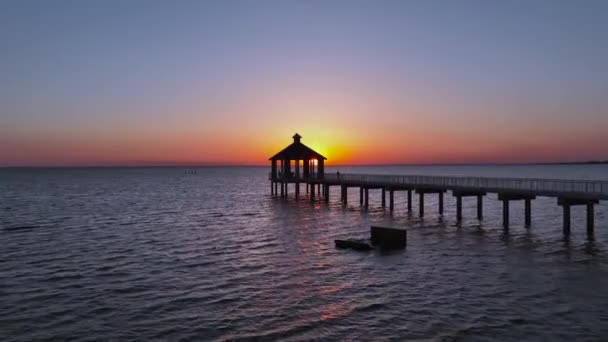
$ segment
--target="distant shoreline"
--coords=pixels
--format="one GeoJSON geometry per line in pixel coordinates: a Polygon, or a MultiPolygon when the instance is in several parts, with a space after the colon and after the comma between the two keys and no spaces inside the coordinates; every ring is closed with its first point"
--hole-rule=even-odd
{"type": "MultiPolygon", "coordinates": [[[[46,169],[103,168],[204,168],[210,168],[263,167],[268,167],[267,165],[259,164],[254,165],[248,164],[182,164],[177,163],[173,164],[161,164],[139,165],[70,165],[48,166],[0,166],[0,169],[46,169]]],[[[435,166],[522,166],[545,165],[599,165],[608,164],[608,160],[604,161],[591,161],[569,162],[544,162],[522,163],[440,163],[418,164],[344,164],[334,165],[330,164],[326,167],[396,167],[435,166]]]]}

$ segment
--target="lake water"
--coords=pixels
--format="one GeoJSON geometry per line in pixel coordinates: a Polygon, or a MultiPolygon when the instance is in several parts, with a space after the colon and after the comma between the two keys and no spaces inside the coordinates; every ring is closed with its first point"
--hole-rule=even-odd
{"type": "MultiPolygon", "coordinates": [[[[369,340],[498,340],[597,341],[608,337],[608,207],[604,201],[596,207],[596,234],[591,238],[586,235],[584,208],[572,208],[572,235],[566,240],[562,234],[562,215],[555,198],[539,198],[532,203],[532,227],[524,228],[523,203],[511,203],[511,229],[506,233],[501,226],[501,207],[494,193],[484,200],[484,221],[476,220],[476,200],[464,199],[464,222],[456,225],[454,197],[445,196],[445,215],[437,216],[437,196],[425,196],[426,218],[418,218],[416,200],[412,214],[407,213],[404,193],[397,193],[394,214],[380,208],[380,190],[370,190],[370,210],[360,211],[357,191],[351,191],[348,206],[341,206],[337,189],[333,187],[329,204],[310,201],[306,198],[284,200],[270,197],[269,168],[129,168],[35,169],[0,169],[0,339],[7,341],[56,340],[369,340]],[[333,239],[367,237],[371,223],[399,225],[408,228],[407,250],[389,253],[335,250],[333,239]]],[[[393,174],[459,175],[608,180],[608,165],[539,165],[535,166],[440,166],[328,168],[328,172],[359,172],[393,174]]]]}

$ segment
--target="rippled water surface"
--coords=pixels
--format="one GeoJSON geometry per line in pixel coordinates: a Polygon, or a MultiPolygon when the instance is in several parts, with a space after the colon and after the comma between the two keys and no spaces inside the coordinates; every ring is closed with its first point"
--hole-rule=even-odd
{"type": "MultiPolygon", "coordinates": [[[[511,229],[506,233],[501,226],[501,208],[495,194],[485,197],[483,222],[475,218],[476,202],[465,198],[463,223],[456,225],[454,198],[446,196],[446,215],[438,217],[436,196],[426,196],[426,218],[419,219],[415,200],[413,214],[407,214],[404,193],[397,193],[395,213],[380,208],[380,190],[370,191],[370,210],[360,211],[357,191],[351,191],[348,206],[339,204],[337,187],[332,189],[330,204],[313,202],[306,198],[283,200],[271,197],[266,168],[197,168],[195,175],[181,168],[0,169],[0,337],[4,341],[57,340],[229,340],[249,339],[278,340],[344,339],[353,340],[385,339],[474,340],[600,340],[608,335],[608,207],[604,202],[596,207],[596,234],[590,238],[585,232],[585,210],[573,207],[571,237],[565,240],[561,231],[561,211],[553,197],[533,200],[533,225],[527,229],[523,223],[523,203],[511,203],[511,229]],[[388,253],[336,250],[332,241],[336,238],[367,237],[372,223],[388,223],[408,228],[407,250],[388,253]]],[[[608,169],[605,165],[587,166],[345,168],[341,172],[362,172],[607,179],[608,169]]]]}

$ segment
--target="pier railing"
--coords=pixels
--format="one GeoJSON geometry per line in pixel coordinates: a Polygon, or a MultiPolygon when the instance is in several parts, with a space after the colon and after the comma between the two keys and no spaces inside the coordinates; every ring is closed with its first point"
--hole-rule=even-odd
{"type": "Polygon", "coordinates": [[[411,187],[422,188],[426,187],[462,190],[481,190],[491,192],[511,191],[518,192],[530,192],[540,195],[555,196],[572,194],[577,196],[586,195],[593,197],[608,199],[608,181],[565,180],[555,179],[503,178],[477,177],[424,176],[416,175],[380,175],[358,174],[325,174],[325,181],[344,184],[359,184],[365,186],[400,187],[411,187]]]}

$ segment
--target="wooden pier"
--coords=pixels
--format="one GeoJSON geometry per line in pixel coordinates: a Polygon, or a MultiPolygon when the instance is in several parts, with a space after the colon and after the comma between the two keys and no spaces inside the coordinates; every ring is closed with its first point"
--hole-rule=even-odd
{"type": "Polygon", "coordinates": [[[531,225],[532,207],[532,202],[537,196],[552,197],[557,198],[557,204],[563,207],[563,231],[566,235],[570,234],[570,207],[578,205],[586,206],[587,212],[587,232],[592,233],[594,229],[594,207],[599,201],[608,199],[608,181],[590,181],[514,178],[460,177],[425,176],[405,176],[354,174],[326,174],[323,179],[312,179],[307,182],[314,186],[322,186],[325,200],[329,200],[329,194],[331,186],[339,186],[342,192],[342,200],[345,204],[347,188],[358,187],[365,196],[361,196],[362,207],[368,208],[369,198],[368,193],[370,189],[381,189],[384,205],[386,192],[389,192],[389,207],[392,212],[394,208],[394,191],[407,191],[407,208],[411,213],[412,207],[412,191],[419,196],[419,216],[424,217],[424,194],[436,194],[438,198],[439,215],[443,214],[443,195],[449,191],[456,199],[456,221],[462,221],[462,203],[463,197],[475,197],[477,201],[477,217],[480,221],[483,217],[483,198],[490,193],[496,193],[499,201],[503,201],[503,225],[507,230],[509,226],[510,206],[510,201],[525,201],[525,226],[531,225]]]}
{"type": "Polygon", "coordinates": [[[483,220],[483,198],[490,193],[495,193],[502,204],[503,217],[502,222],[505,229],[509,229],[510,201],[524,201],[525,226],[530,226],[532,221],[532,201],[538,197],[557,197],[557,204],[563,208],[563,234],[570,235],[570,207],[575,206],[586,206],[587,214],[587,233],[593,234],[595,223],[594,207],[601,200],[608,200],[608,181],[560,180],[554,179],[502,178],[400,175],[337,174],[325,174],[323,165],[324,157],[300,143],[300,136],[296,134],[292,144],[272,158],[272,168],[269,178],[271,182],[271,194],[279,196],[278,188],[280,184],[280,196],[286,198],[289,184],[294,184],[296,197],[298,197],[300,184],[306,184],[306,191],[310,193],[310,200],[329,200],[331,187],[336,186],[340,188],[341,202],[347,205],[349,188],[359,188],[359,201],[362,208],[369,208],[369,190],[380,190],[382,207],[386,207],[386,193],[389,194],[388,206],[390,211],[394,211],[394,192],[407,192],[407,211],[412,212],[412,193],[418,195],[419,203],[419,216],[424,217],[424,195],[438,195],[438,211],[441,216],[444,210],[444,195],[449,191],[456,199],[456,221],[462,221],[462,198],[475,197],[477,202],[477,219],[483,220]],[[281,161],[281,173],[277,172],[277,160],[281,161]],[[303,172],[298,171],[301,159],[303,163],[303,172]]]}

